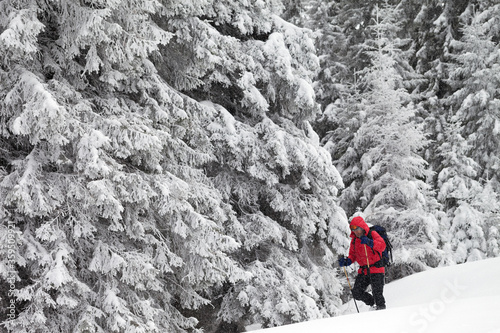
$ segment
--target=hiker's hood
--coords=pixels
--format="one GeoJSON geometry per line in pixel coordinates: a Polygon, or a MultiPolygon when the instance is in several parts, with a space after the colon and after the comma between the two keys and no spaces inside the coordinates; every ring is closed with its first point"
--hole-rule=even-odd
{"type": "MultiPolygon", "coordinates": [[[[366,236],[369,232],[369,228],[367,224],[362,217],[358,216],[356,216],[351,220],[350,225],[354,225],[354,226],[363,228],[365,231],[366,236]]],[[[354,233],[355,232],[351,232],[351,237],[356,237],[354,233]]]]}

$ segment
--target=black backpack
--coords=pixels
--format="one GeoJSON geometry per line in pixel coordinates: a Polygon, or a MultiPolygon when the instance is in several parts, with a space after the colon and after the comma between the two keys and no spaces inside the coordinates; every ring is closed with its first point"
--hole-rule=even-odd
{"type": "MultiPolygon", "coordinates": [[[[385,228],[379,225],[374,225],[368,229],[370,230],[367,235],[368,238],[373,239],[372,234],[371,236],[372,231],[376,231],[383,239],[385,241],[386,247],[382,253],[378,253],[380,257],[380,261],[374,264],[375,267],[389,267],[393,263],[392,250],[392,245],[389,239],[385,228]]],[[[371,250],[375,253],[375,250],[371,250]]]]}
{"type": "Polygon", "coordinates": [[[381,259],[380,267],[384,267],[382,266],[388,267],[393,263],[392,250],[392,245],[389,239],[385,228],[379,225],[375,225],[371,227],[367,236],[371,239],[373,239],[371,235],[372,231],[375,231],[384,239],[386,246],[385,250],[381,253],[379,253],[379,255],[381,259]]]}

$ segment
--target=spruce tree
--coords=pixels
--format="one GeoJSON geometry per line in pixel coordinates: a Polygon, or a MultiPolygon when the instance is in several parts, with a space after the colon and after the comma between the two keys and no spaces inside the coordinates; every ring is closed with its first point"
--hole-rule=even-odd
{"type": "Polygon", "coordinates": [[[441,245],[445,251],[444,264],[462,263],[471,260],[485,259],[487,249],[484,225],[492,212],[483,210],[485,206],[482,185],[475,179],[480,168],[468,155],[470,154],[470,147],[460,133],[461,129],[458,123],[447,120],[444,125],[441,141],[444,143],[438,149],[442,162],[442,169],[439,174],[437,186],[439,189],[437,198],[442,205],[445,213],[441,218],[440,239],[441,245]]]}
{"type": "MultiPolygon", "coordinates": [[[[219,44],[226,63],[226,80],[217,84],[224,84],[230,98],[202,102],[219,117],[207,126],[215,147],[214,154],[217,160],[207,166],[207,171],[227,203],[231,204],[239,222],[228,230],[243,245],[235,255],[247,272],[251,273],[251,279],[224,286],[220,292],[222,302],[219,317],[222,322],[260,322],[265,326],[274,326],[333,315],[340,303],[341,286],[331,268],[337,251],[344,253],[348,245],[346,216],[336,202],[337,192],[343,185],[328,153],[320,147],[319,138],[310,125],[319,112],[311,82],[319,66],[309,31],[290,24],[276,15],[269,15],[269,31],[263,26],[245,32],[219,26],[218,30],[231,32],[232,39],[237,39],[239,43],[219,44]]],[[[205,92],[193,91],[189,94],[205,96],[205,92]]]]}
{"type": "Polygon", "coordinates": [[[404,80],[401,69],[410,69],[405,64],[405,56],[400,48],[403,41],[396,38],[398,30],[398,10],[387,4],[380,8],[376,8],[370,28],[373,33],[373,39],[365,41],[366,52],[371,60],[371,65],[362,72],[362,88],[359,108],[361,124],[354,136],[349,149],[350,153],[341,157],[337,163],[342,176],[351,180],[341,194],[342,204],[349,214],[353,214],[357,209],[363,211],[368,222],[384,225],[394,237],[396,270],[391,268],[389,278],[404,276],[437,264],[439,257],[436,234],[439,226],[433,214],[437,206],[426,180],[430,175],[426,167],[426,162],[419,154],[428,142],[421,127],[415,120],[415,108],[412,102],[412,97],[404,87],[404,80]]]}
{"type": "MultiPolygon", "coordinates": [[[[203,127],[210,112],[168,85],[159,75],[150,59],[160,44],[167,44],[174,34],[160,28],[151,18],[169,10],[157,2],[83,3],[68,1],[49,3],[3,1],[1,22],[2,84],[1,98],[2,126],[2,149],[9,152],[2,161],[2,176],[0,186],[2,234],[15,238],[13,271],[2,270],[2,278],[15,282],[14,294],[9,296],[2,290],[2,304],[15,299],[17,317],[4,323],[6,327],[17,332],[119,332],[130,331],[153,332],[182,332],[196,327],[197,318],[184,315],[183,309],[196,309],[211,301],[206,296],[210,288],[243,279],[248,276],[228,254],[240,245],[224,231],[235,215],[204,173],[203,166],[214,159],[210,139],[203,127]]],[[[3,248],[2,264],[7,265],[7,257],[3,248]]]]}
{"type": "MultiPolygon", "coordinates": [[[[498,38],[500,34],[496,24],[500,10],[500,6],[482,2],[477,6],[470,6],[461,16],[463,26],[460,40],[453,42],[451,57],[453,61],[449,64],[450,76],[449,85],[454,88],[454,93],[444,100],[449,111],[451,120],[460,124],[459,133],[455,134],[461,136],[465,140],[453,140],[448,146],[468,145],[469,149],[460,152],[461,158],[453,161],[454,167],[458,168],[455,177],[469,180],[455,190],[457,200],[447,212],[454,216],[451,229],[452,249],[455,260],[459,262],[481,259],[496,252],[498,240],[498,221],[495,217],[498,213],[498,208],[491,204],[497,200],[499,186],[497,174],[499,163],[499,142],[496,128],[500,122],[500,115],[498,111],[499,100],[498,77],[498,38]],[[465,168],[459,166],[461,160],[468,160],[465,168]]],[[[442,192],[449,191],[447,186],[442,192]]],[[[448,167],[442,170],[447,173],[448,167]]]]}
{"type": "Polygon", "coordinates": [[[463,123],[463,135],[472,146],[472,156],[482,169],[478,175],[480,179],[492,181],[498,185],[497,172],[500,166],[500,141],[498,137],[500,118],[499,108],[500,102],[500,94],[498,74],[500,70],[498,64],[500,60],[498,40],[500,36],[500,31],[496,25],[500,11],[500,5],[493,5],[485,7],[479,6],[474,13],[475,7],[471,6],[468,12],[463,14],[463,20],[465,24],[463,28],[463,36],[460,40],[452,44],[454,51],[453,55],[454,63],[450,65],[450,82],[456,90],[447,101],[458,120],[463,123]]]}
{"type": "Polygon", "coordinates": [[[0,214],[2,239],[16,244],[13,249],[2,247],[0,279],[16,285],[13,296],[2,286],[0,297],[3,306],[15,300],[16,318],[2,323],[16,332],[169,332],[202,331],[211,322],[263,321],[269,326],[328,316],[338,311],[342,289],[331,268],[335,252],[346,250],[346,216],[336,202],[336,193],[343,183],[309,123],[316,118],[318,110],[311,82],[319,64],[308,32],[279,18],[284,8],[281,1],[257,2],[194,1],[181,3],[163,2],[19,2],[7,0],[0,3],[0,112],[0,146],[3,153],[0,162],[0,214]],[[205,309],[214,308],[206,318],[205,309]]]}

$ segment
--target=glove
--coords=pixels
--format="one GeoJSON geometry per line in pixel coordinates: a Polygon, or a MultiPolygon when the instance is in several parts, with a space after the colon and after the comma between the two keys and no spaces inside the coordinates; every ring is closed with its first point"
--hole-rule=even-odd
{"type": "Polygon", "coordinates": [[[352,264],[352,260],[349,258],[345,258],[343,257],[339,259],[339,265],[340,267],[344,266],[348,266],[352,264]]]}
{"type": "Polygon", "coordinates": [[[361,240],[361,244],[365,244],[372,248],[373,248],[374,244],[373,239],[371,239],[366,236],[363,236],[359,239],[361,240]]]}

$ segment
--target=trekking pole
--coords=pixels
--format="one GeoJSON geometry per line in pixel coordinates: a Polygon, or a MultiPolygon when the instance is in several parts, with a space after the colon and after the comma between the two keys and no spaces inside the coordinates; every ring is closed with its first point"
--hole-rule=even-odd
{"type": "Polygon", "coordinates": [[[358,313],[359,313],[359,309],[357,305],[355,298],[354,300],[354,295],[352,291],[352,289],[348,276],[347,271],[345,266],[344,265],[344,269],[348,284],[352,294],[353,294],[353,297],[354,303],[356,307],[358,313]]]}
{"type": "Polygon", "coordinates": [[[365,243],[365,253],[367,261],[367,269],[369,277],[370,283],[372,290],[373,293],[373,284],[371,275],[370,268],[369,260],[367,252],[367,246],[365,243]]]}
{"type": "Polygon", "coordinates": [[[370,277],[370,281],[371,280],[370,267],[368,256],[367,251],[367,246],[365,243],[365,253],[367,261],[367,265],[368,273],[370,277]]]}

